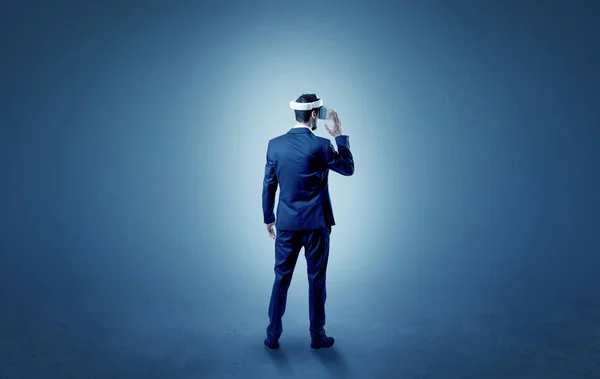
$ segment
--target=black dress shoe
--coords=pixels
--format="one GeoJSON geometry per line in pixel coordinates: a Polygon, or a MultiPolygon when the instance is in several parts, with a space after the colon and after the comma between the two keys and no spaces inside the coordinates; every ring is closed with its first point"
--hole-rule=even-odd
{"type": "Polygon", "coordinates": [[[279,343],[278,341],[267,338],[264,341],[264,345],[268,348],[272,350],[275,350],[279,348],[279,343]]]}
{"type": "Polygon", "coordinates": [[[317,339],[312,339],[311,344],[311,348],[313,349],[328,348],[332,346],[333,346],[335,341],[333,337],[329,337],[325,336],[317,339]]]}

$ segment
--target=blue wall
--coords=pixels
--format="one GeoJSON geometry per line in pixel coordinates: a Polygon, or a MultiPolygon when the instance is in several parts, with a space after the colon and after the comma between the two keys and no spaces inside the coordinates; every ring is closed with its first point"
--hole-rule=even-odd
{"type": "MultiPolygon", "coordinates": [[[[240,310],[257,316],[256,328],[266,327],[266,310],[272,278],[273,244],[262,224],[260,197],[267,140],[287,131],[295,121],[287,103],[304,92],[316,93],[338,111],[355,156],[357,173],[349,178],[331,175],[330,188],[337,224],[333,232],[329,276],[330,298],[351,309],[370,307],[387,311],[425,307],[451,312],[454,305],[507,308],[523,305],[542,308],[557,303],[592,306],[589,296],[600,290],[598,224],[600,183],[598,166],[600,89],[598,30],[593,2],[562,2],[420,1],[295,4],[276,1],[242,5],[235,2],[189,3],[58,2],[42,4],[7,1],[0,12],[0,166],[2,174],[0,209],[0,295],[3,317],[13,323],[58,315],[75,320],[101,319],[114,312],[140,317],[186,317],[207,320],[244,317],[240,310]]],[[[306,301],[302,262],[290,298],[306,301]]]]}

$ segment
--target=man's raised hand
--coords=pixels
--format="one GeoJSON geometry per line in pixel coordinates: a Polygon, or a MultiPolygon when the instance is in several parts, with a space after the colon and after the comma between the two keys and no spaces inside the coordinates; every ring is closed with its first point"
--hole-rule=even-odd
{"type": "Polygon", "coordinates": [[[342,135],[342,126],[341,121],[338,116],[337,111],[333,110],[330,115],[330,120],[332,121],[333,125],[331,129],[328,126],[328,124],[325,124],[325,128],[329,134],[335,137],[342,135]]]}

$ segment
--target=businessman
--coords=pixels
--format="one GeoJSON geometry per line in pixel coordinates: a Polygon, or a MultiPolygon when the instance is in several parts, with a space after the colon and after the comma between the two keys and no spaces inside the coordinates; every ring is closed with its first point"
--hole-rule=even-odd
{"type": "Polygon", "coordinates": [[[300,250],[304,246],[309,286],[309,310],[311,349],[330,348],[334,343],[334,338],[326,335],[324,327],[325,322],[326,278],[331,230],[335,223],[328,188],[328,176],[330,169],[344,176],[351,176],[354,172],[354,164],[347,135],[343,135],[341,122],[336,112],[332,111],[325,125],[327,132],[335,138],[338,150],[334,148],[329,139],[316,136],[317,122],[323,103],[315,94],[304,94],[289,104],[295,111],[296,125],[286,133],[269,141],[267,151],[262,196],[263,215],[268,235],[275,240],[275,276],[268,313],[270,321],[264,343],[269,349],[278,349],[282,329],[282,320],[286,307],[287,294],[300,250]],[[280,190],[276,219],[274,212],[275,197],[278,186],[280,190]]]}

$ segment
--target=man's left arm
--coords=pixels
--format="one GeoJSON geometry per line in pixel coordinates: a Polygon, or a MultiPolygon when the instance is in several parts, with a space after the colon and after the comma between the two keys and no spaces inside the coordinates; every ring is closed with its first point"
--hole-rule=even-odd
{"type": "Polygon", "coordinates": [[[262,199],[263,215],[265,224],[272,224],[275,220],[274,210],[275,202],[275,197],[278,185],[278,180],[275,171],[274,163],[271,158],[270,149],[270,143],[266,155],[265,173],[263,182],[262,199]]]}

